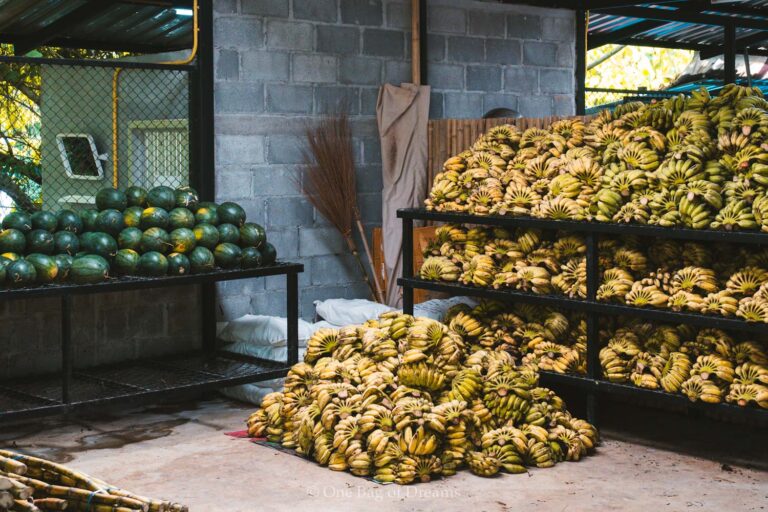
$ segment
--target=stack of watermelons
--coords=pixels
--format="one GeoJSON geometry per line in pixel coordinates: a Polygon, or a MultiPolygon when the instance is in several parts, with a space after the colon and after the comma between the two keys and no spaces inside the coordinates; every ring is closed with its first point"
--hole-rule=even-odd
{"type": "Polygon", "coordinates": [[[30,214],[20,211],[11,212],[3,219],[0,234],[0,286],[21,287],[53,282],[98,283],[110,276],[131,275],[151,277],[211,272],[217,269],[251,268],[275,264],[276,250],[266,239],[265,229],[258,224],[246,222],[246,213],[240,205],[230,202],[219,204],[199,201],[197,193],[191,188],[173,189],[162,185],[148,190],[133,185],[124,191],[109,188],[101,189],[95,197],[96,208],[78,212],[63,210],[55,214],[45,211],[30,214]]]}

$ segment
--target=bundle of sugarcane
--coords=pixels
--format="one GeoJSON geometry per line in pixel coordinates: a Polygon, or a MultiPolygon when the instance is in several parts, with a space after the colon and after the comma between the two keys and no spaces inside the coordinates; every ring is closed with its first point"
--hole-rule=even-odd
{"type": "Polygon", "coordinates": [[[187,507],[175,503],[147,498],[123,490],[54,462],[5,450],[0,450],[0,512],[23,512],[72,510],[94,512],[187,512],[187,507]]]}

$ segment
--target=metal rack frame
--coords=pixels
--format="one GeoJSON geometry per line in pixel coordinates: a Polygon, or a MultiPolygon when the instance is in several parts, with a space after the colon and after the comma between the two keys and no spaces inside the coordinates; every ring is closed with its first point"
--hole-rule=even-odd
{"type": "Polygon", "coordinates": [[[692,313],[686,313],[654,308],[641,308],[596,301],[596,295],[600,279],[599,271],[598,242],[601,235],[631,235],[680,240],[758,245],[768,247],[768,233],[749,231],[726,231],[667,228],[654,226],[551,220],[526,217],[494,216],[478,216],[468,214],[430,211],[421,208],[399,209],[397,216],[403,220],[403,274],[398,283],[403,289],[403,311],[408,314],[414,314],[414,289],[425,289],[445,292],[452,295],[464,295],[506,301],[553,306],[587,313],[587,375],[566,375],[541,371],[542,380],[549,383],[574,385],[586,391],[588,419],[597,424],[599,394],[641,397],[647,402],[658,405],[672,405],[713,412],[735,419],[746,419],[768,422],[768,410],[737,406],[726,403],[714,404],[691,402],[684,396],[602,380],[599,359],[599,320],[601,316],[631,316],[662,322],[679,323],[753,333],[768,333],[768,324],[751,323],[738,319],[692,313]],[[516,228],[520,227],[580,233],[586,240],[587,298],[582,300],[552,295],[544,295],[514,291],[472,287],[454,283],[429,281],[413,276],[413,229],[415,221],[426,221],[516,228]]]}
{"type": "Polygon", "coordinates": [[[59,297],[61,301],[61,372],[57,374],[0,381],[0,422],[77,411],[119,402],[144,402],[186,393],[282,377],[298,360],[298,328],[299,306],[298,274],[304,270],[303,264],[279,262],[275,265],[245,270],[223,270],[185,276],[171,276],[154,278],[124,277],[97,284],[52,284],[32,288],[0,290],[0,302],[40,297],[59,297]],[[287,361],[283,363],[219,350],[216,345],[216,321],[214,315],[204,314],[202,318],[202,350],[188,353],[75,370],[72,331],[72,298],[77,295],[92,294],[182,285],[201,285],[215,289],[215,282],[285,275],[287,288],[287,361]]]}

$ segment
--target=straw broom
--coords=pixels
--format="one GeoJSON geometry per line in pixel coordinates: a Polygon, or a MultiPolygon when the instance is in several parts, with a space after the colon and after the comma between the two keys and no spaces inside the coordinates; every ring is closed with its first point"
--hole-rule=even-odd
{"type": "Polygon", "coordinates": [[[356,188],[356,177],[353,154],[351,131],[347,114],[340,113],[331,117],[325,118],[315,125],[307,127],[305,132],[307,147],[303,150],[305,165],[302,171],[299,185],[302,192],[316,209],[337,229],[344,239],[349,250],[358,263],[362,276],[370,288],[372,296],[380,303],[384,302],[383,292],[376,274],[357,203],[356,188]],[[360,234],[372,273],[370,277],[358,250],[353,234],[355,227],[360,234]]]}

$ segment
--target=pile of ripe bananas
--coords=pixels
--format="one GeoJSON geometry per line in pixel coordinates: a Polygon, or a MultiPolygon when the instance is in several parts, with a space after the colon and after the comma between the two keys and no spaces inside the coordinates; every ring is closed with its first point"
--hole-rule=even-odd
{"type": "MultiPolygon", "coordinates": [[[[437,321],[392,312],[363,325],[317,331],[308,342],[305,361],[294,366],[288,374],[283,392],[266,395],[260,408],[248,420],[249,436],[266,438],[334,470],[372,477],[378,481],[406,484],[454,474],[464,466],[480,476],[491,476],[501,471],[513,473],[525,472],[527,467],[549,467],[562,460],[578,461],[598,443],[597,429],[585,421],[570,416],[562,400],[551,391],[538,385],[538,372],[517,365],[510,352],[481,349],[473,352],[462,334],[437,321]]],[[[472,325],[456,321],[456,325],[475,330],[472,325]]]]}
{"type": "MultiPolygon", "coordinates": [[[[665,240],[651,240],[628,236],[620,239],[603,239],[598,246],[602,279],[597,295],[597,300],[622,303],[638,307],[656,307],[729,317],[734,316],[750,322],[768,322],[768,248],[757,249],[718,244],[714,246],[691,242],[683,243],[665,240]]],[[[427,280],[455,282],[481,287],[508,288],[540,294],[559,294],[574,298],[586,298],[586,246],[582,236],[526,229],[511,230],[453,225],[444,225],[436,228],[435,237],[426,247],[420,277],[427,280]]]]}
{"type": "Polygon", "coordinates": [[[669,227],[677,226],[698,229],[768,229],[768,104],[759,89],[729,84],[714,98],[704,89],[650,104],[635,102],[621,105],[613,111],[603,111],[587,124],[577,119],[559,120],[546,129],[531,128],[522,132],[510,124],[494,127],[476,141],[471,148],[447,160],[435,180],[426,205],[428,209],[486,215],[490,214],[530,216],[559,220],[592,220],[606,222],[652,224],[669,227]]]}
{"type": "Polygon", "coordinates": [[[700,400],[709,403],[719,403],[723,400],[743,406],[756,405],[762,408],[768,408],[768,354],[763,343],[753,340],[736,340],[721,330],[709,328],[698,330],[690,326],[655,326],[647,323],[633,322],[610,333],[601,333],[609,340],[599,354],[604,378],[612,382],[631,383],[639,387],[664,390],[670,393],[682,393],[692,401],[700,400]]]}

